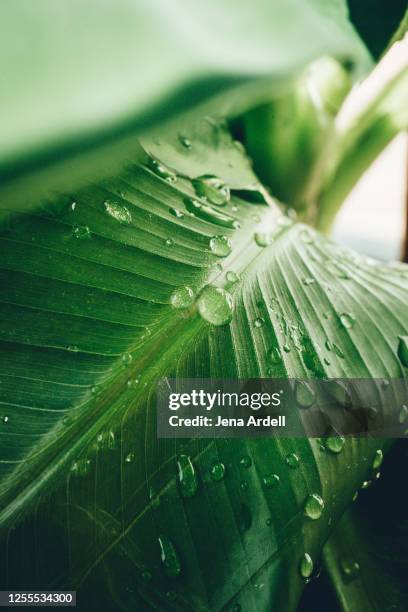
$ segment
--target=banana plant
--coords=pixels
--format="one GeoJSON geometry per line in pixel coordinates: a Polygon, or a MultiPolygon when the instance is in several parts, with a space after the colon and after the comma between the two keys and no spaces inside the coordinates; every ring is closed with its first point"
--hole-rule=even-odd
{"type": "MultiPolygon", "coordinates": [[[[402,570],[383,589],[366,587],[380,580],[382,564],[374,563],[370,530],[362,528],[356,491],[376,481],[390,440],[334,435],[328,438],[157,439],[156,427],[156,386],[161,378],[405,379],[408,367],[408,267],[375,261],[336,244],[317,230],[327,230],[345,194],[395,133],[406,128],[407,66],[401,59],[394,79],[380,82],[373,96],[370,84],[384,65],[379,65],[361,86],[347,94],[353,82],[372,71],[372,59],[348,18],[343,1],[237,2],[200,3],[180,0],[171,7],[162,2],[58,3],[44,0],[38,5],[20,2],[2,8],[2,73],[8,85],[1,100],[3,122],[0,167],[1,226],[0,421],[0,585],[9,590],[76,590],[80,610],[291,612],[327,604],[339,610],[384,610],[383,605],[406,605],[402,570]],[[299,142],[310,139],[310,165],[285,192],[273,189],[291,179],[284,164],[272,162],[288,132],[299,142]],[[281,108],[282,99],[296,101],[290,128],[270,119],[269,108],[281,108]],[[320,110],[302,97],[310,81],[324,103],[320,110]],[[351,100],[368,90],[356,116],[347,112],[351,100]],[[358,560],[345,543],[358,542],[358,560]],[[333,73],[343,78],[334,88],[333,73]]],[[[300,167],[291,142],[281,156],[300,167]]],[[[385,460],[397,465],[402,456],[398,443],[385,460]]],[[[407,58],[403,41],[389,52],[407,58]]],[[[400,422],[407,418],[408,409],[401,403],[400,422]]],[[[406,562],[406,547],[393,553],[406,562]]]]}

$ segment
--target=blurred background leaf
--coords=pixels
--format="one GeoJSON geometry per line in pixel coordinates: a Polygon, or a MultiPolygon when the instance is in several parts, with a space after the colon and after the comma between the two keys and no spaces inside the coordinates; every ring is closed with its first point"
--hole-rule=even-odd
{"type": "Polygon", "coordinates": [[[370,64],[369,56],[347,19],[344,2],[337,0],[289,0],[277,3],[261,0],[250,3],[225,0],[204,3],[198,0],[178,0],[170,4],[157,0],[119,0],[114,3],[91,0],[84,4],[81,0],[44,0],[34,3],[24,0],[1,4],[0,73],[2,78],[0,149],[0,176],[2,209],[24,209],[55,195],[56,190],[72,189],[91,175],[114,174],[123,158],[136,156],[134,135],[151,129],[187,110],[209,106],[219,114],[237,114],[258,100],[275,95],[309,62],[325,53],[354,64],[357,75],[366,72],[370,64]]]}

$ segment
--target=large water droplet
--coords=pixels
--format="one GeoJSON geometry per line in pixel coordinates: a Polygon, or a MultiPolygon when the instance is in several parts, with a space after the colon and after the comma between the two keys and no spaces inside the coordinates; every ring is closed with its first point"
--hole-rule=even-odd
{"type": "Polygon", "coordinates": [[[232,247],[230,239],[228,237],[219,235],[220,236],[215,236],[210,239],[210,248],[212,253],[219,257],[226,257],[231,253],[232,247]]]}
{"type": "Polygon", "coordinates": [[[345,444],[345,439],[344,437],[339,435],[340,436],[332,436],[325,439],[325,447],[331,452],[336,454],[340,453],[343,449],[345,444]]]}
{"type": "Polygon", "coordinates": [[[400,336],[399,338],[398,351],[398,356],[403,366],[408,368],[408,336],[400,336]]]}
{"type": "Polygon", "coordinates": [[[179,576],[181,572],[181,566],[179,558],[173,544],[169,538],[164,535],[160,535],[158,541],[160,546],[161,554],[161,560],[164,566],[166,574],[170,578],[175,578],[179,576]]]}
{"type": "Polygon", "coordinates": [[[232,320],[233,302],[232,296],[224,289],[210,285],[206,285],[201,292],[197,301],[197,307],[200,314],[203,319],[216,326],[224,325],[228,323],[232,320]]]}
{"type": "Polygon", "coordinates": [[[118,203],[110,201],[105,201],[104,204],[106,212],[113,218],[120,223],[124,225],[130,225],[132,221],[132,217],[130,211],[124,206],[118,204],[118,203]]]}
{"type": "Polygon", "coordinates": [[[230,192],[229,187],[225,184],[223,180],[215,176],[205,175],[193,180],[193,185],[198,195],[206,198],[213,204],[220,206],[224,206],[230,201],[230,192]]]}
{"type": "Polygon", "coordinates": [[[181,309],[190,307],[194,301],[194,293],[192,289],[188,286],[184,286],[178,288],[173,291],[170,298],[170,302],[173,307],[177,309],[181,309]]]}
{"type": "Polygon", "coordinates": [[[217,481],[219,481],[223,479],[225,474],[225,466],[223,463],[219,462],[215,462],[212,467],[210,471],[210,475],[212,480],[217,481]]]}
{"type": "Polygon", "coordinates": [[[313,561],[311,557],[308,553],[305,553],[302,557],[299,564],[299,571],[301,575],[304,579],[308,579],[312,575],[314,566],[313,561]]]}
{"type": "Polygon", "coordinates": [[[355,322],[355,317],[350,313],[343,313],[340,315],[340,319],[342,326],[348,329],[352,328],[355,322]]]}
{"type": "Polygon", "coordinates": [[[76,226],[74,227],[73,228],[73,236],[78,239],[82,240],[91,238],[91,234],[90,230],[88,226],[76,226]]]}
{"type": "Polygon", "coordinates": [[[298,380],[295,385],[295,399],[298,404],[303,408],[307,408],[311,407],[314,403],[316,398],[314,390],[310,384],[304,381],[298,380]]]}
{"type": "Polygon", "coordinates": [[[198,489],[198,480],[194,466],[189,456],[185,455],[181,455],[177,461],[178,467],[178,479],[180,492],[182,496],[188,498],[193,497],[196,493],[198,489]]]}
{"type": "Polygon", "coordinates": [[[226,275],[226,279],[229,283],[233,284],[237,283],[240,279],[239,275],[233,271],[227,271],[226,275]]]}
{"type": "Polygon", "coordinates": [[[304,507],[304,514],[312,520],[316,520],[320,518],[324,508],[324,502],[322,498],[317,494],[310,494],[306,499],[304,507]]]}

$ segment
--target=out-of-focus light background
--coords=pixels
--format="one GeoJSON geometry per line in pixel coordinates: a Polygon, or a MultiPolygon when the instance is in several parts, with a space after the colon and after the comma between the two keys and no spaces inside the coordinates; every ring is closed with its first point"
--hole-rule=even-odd
{"type": "Polygon", "coordinates": [[[407,186],[408,138],[406,134],[400,134],[371,166],[356,186],[345,202],[336,219],[332,234],[333,238],[339,242],[369,256],[386,261],[400,259],[402,255],[406,231],[407,209],[407,186]]]}

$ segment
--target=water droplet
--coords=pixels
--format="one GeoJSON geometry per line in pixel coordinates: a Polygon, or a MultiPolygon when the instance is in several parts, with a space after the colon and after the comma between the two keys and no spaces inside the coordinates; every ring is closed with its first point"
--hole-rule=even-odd
{"type": "Polygon", "coordinates": [[[175,217],[180,219],[184,218],[184,213],[178,209],[174,208],[170,208],[169,210],[170,214],[171,214],[175,217]]]}
{"type": "Polygon", "coordinates": [[[269,350],[268,355],[268,360],[270,364],[274,366],[279,364],[282,363],[282,356],[280,350],[278,346],[274,346],[269,350]]]}
{"type": "Polygon", "coordinates": [[[178,479],[180,492],[183,497],[188,498],[193,497],[196,493],[198,489],[198,480],[196,472],[193,463],[188,455],[181,455],[177,461],[178,467],[178,479]]]}
{"type": "Polygon", "coordinates": [[[172,239],[168,238],[165,242],[166,246],[173,246],[174,243],[172,239]]]}
{"type": "Polygon", "coordinates": [[[144,582],[146,583],[151,581],[152,579],[152,574],[148,571],[146,570],[141,573],[141,577],[143,581],[144,582]]]}
{"type": "Polygon", "coordinates": [[[217,462],[213,464],[213,465],[210,472],[211,479],[215,481],[219,481],[223,479],[225,474],[225,466],[222,462],[217,462]]]}
{"type": "Polygon", "coordinates": [[[131,452],[126,455],[125,460],[126,463],[131,463],[134,459],[135,456],[133,452],[131,452]]]}
{"type": "Polygon", "coordinates": [[[132,355],[129,353],[124,353],[122,356],[122,363],[127,366],[128,365],[129,365],[132,363],[133,359],[132,355]]]}
{"type": "Polygon", "coordinates": [[[398,419],[400,424],[404,424],[407,421],[408,417],[408,406],[404,405],[403,405],[399,413],[398,419]]]}
{"type": "Polygon", "coordinates": [[[360,567],[358,562],[347,559],[343,558],[345,559],[341,559],[340,564],[341,570],[344,577],[349,580],[353,580],[359,575],[360,571],[360,567]]]}
{"type": "Polygon", "coordinates": [[[202,318],[211,324],[218,326],[227,324],[232,320],[233,302],[232,296],[226,290],[211,285],[207,285],[203,289],[200,294],[197,301],[197,308],[202,318]]]}
{"type": "Polygon", "coordinates": [[[134,388],[138,385],[140,381],[139,378],[128,379],[127,384],[128,388],[134,388]]]}
{"type": "Polygon", "coordinates": [[[287,465],[293,469],[298,468],[300,463],[299,456],[295,453],[291,453],[287,455],[285,460],[287,465]]]}
{"type": "Polygon", "coordinates": [[[362,482],[361,489],[367,489],[372,485],[372,481],[370,480],[366,480],[362,482]]]}
{"type": "Polygon", "coordinates": [[[254,321],[254,326],[257,328],[261,328],[264,324],[265,322],[263,318],[259,317],[257,317],[254,321]]]}
{"type": "Polygon", "coordinates": [[[178,288],[174,290],[170,297],[170,302],[173,307],[177,309],[181,309],[190,307],[194,301],[194,294],[193,289],[187,286],[183,286],[178,288]]]}
{"type": "Polygon", "coordinates": [[[124,206],[118,204],[118,203],[110,201],[105,201],[104,204],[106,212],[113,218],[120,223],[124,225],[130,225],[132,221],[132,217],[130,211],[124,206]]]}
{"type": "Polygon", "coordinates": [[[304,507],[304,514],[312,520],[316,520],[320,518],[324,508],[324,502],[322,498],[317,494],[310,494],[306,499],[304,507]]]}
{"type": "Polygon", "coordinates": [[[309,244],[313,243],[314,239],[314,237],[312,231],[308,229],[302,229],[300,233],[300,238],[304,243],[309,244]]]}
{"type": "Polygon", "coordinates": [[[398,356],[403,366],[408,368],[408,336],[400,336],[399,338],[398,351],[398,356]]]}
{"type": "Polygon", "coordinates": [[[219,178],[215,176],[206,175],[193,180],[193,185],[198,195],[206,198],[213,204],[220,206],[224,206],[230,201],[230,191],[228,186],[219,178]]]}
{"type": "Polygon", "coordinates": [[[201,202],[193,198],[186,198],[184,202],[188,211],[193,215],[202,219],[223,227],[239,229],[240,225],[234,218],[208,204],[201,202]]]}
{"type": "Polygon", "coordinates": [[[300,574],[304,579],[308,579],[312,575],[314,566],[313,561],[311,557],[308,553],[305,553],[302,557],[299,564],[299,570],[300,574]]]}
{"type": "Polygon", "coordinates": [[[340,358],[344,358],[344,353],[340,347],[335,343],[333,343],[333,349],[336,355],[340,358]]]}
{"type": "Polygon", "coordinates": [[[379,450],[376,450],[372,466],[374,470],[380,469],[378,468],[382,465],[383,459],[383,453],[381,449],[377,449],[379,450]]]}
{"type": "Polygon", "coordinates": [[[232,248],[231,242],[229,238],[225,236],[215,236],[210,239],[210,248],[212,253],[219,257],[224,257],[228,256],[231,252],[232,248]]]}
{"type": "Polygon", "coordinates": [[[9,417],[6,415],[5,414],[2,418],[3,423],[5,423],[5,424],[9,422],[9,417]]]}
{"type": "Polygon", "coordinates": [[[247,456],[243,456],[240,460],[240,465],[243,467],[247,468],[251,467],[252,463],[252,461],[250,457],[246,455],[247,456]]]}
{"type": "Polygon", "coordinates": [[[304,381],[298,380],[295,385],[295,399],[298,404],[303,408],[308,408],[312,406],[315,402],[316,397],[314,390],[310,384],[304,381]]]}
{"type": "Polygon", "coordinates": [[[176,173],[169,168],[164,164],[155,159],[150,159],[149,165],[154,172],[159,176],[169,182],[175,182],[177,179],[176,173]]]}
{"type": "Polygon", "coordinates": [[[303,277],[302,280],[303,285],[307,286],[312,284],[315,283],[315,279],[311,277],[303,277]]]}
{"type": "Polygon", "coordinates": [[[254,233],[254,239],[256,243],[259,247],[265,247],[269,246],[274,242],[273,237],[271,234],[259,232],[254,233]]]}
{"type": "Polygon", "coordinates": [[[248,488],[248,483],[246,481],[242,481],[240,484],[240,486],[241,490],[246,491],[248,488]]]}
{"type": "Polygon", "coordinates": [[[342,436],[332,436],[325,439],[325,447],[331,452],[336,454],[340,453],[343,449],[345,444],[345,438],[342,436]]]}
{"type": "Polygon", "coordinates": [[[169,538],[164,535],[159,535],[158,541],[160,546],[161,556],[161,560],[164,566],[166,573],[168,577],[173,579],[179,576],[181,572],[181,566],[179,558],[173,544],[169,538]]]}
{"type": "Polygon", "coordinates": [[[239,275],[233,271],[227,271],[226,275],[226,279],[229,283],[233,284],[237,283],[240,279],[239,275]]]}
{"type": "Polygon", "coordinates": [[[106,431],[98,434],[96,440],[98,450],[116,450],[116,439],[115,435],[113,431],[106,431]]]}
{"type": "Polygon", "coordinates": [[[343,313],[340,315],[340,319],[342,326],[348,329],[352,328],[355,322],[355,320],[354,316],[350,313],[343,313]]]}
{"type": "Polygon", "coordinates": [[[271,518],[267,518],[265,522],[268,527],[272,526],[273,523],[271,518]]]}
{"type": "Polygon", "coordinates": [[[181,134],[179,136],[179,141],[183,147],[189,150],[192,148],[192,144],[190,140],[185,136],[181,134]]]}
{"type": "Polygon", "coordinates": [[[78,239],[87,239],[91,238],[91,234],[90,230],[88,226],[74,226],[72,232],[73,232],[73,236],[78,239]]]}
{"type": "Polygon", "coordinates": [[[91,463],[89,459],[79,459],[72,464],[71,469],[71,473],[75,476],[85,476],[89,471],[91,463]]]}
{"type": "Polygon", "coordinates": [[[273,473],[267,475],[263,477],[263,482],[266,488],[274,488],[279,485],[280,481],[280,479],[278,475],[273,473]]]}

